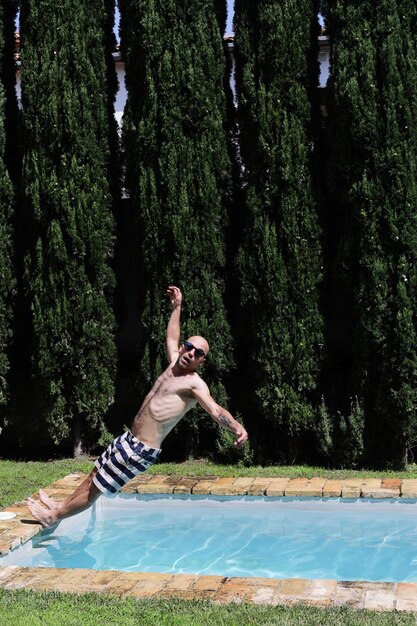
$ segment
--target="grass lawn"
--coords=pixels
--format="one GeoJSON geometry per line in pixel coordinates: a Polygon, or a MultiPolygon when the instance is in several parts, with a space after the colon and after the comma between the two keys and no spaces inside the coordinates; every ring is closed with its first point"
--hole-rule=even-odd
{"type": "Polygon", "coordinates": [[[356,478],[386,478],[390,477],[405,478],[417,478],[417,465],[411,465],[404,471],[345,470],[341,469],[334,470],[318,467],[293,465],[289,466],[254,466],[246,467],[242,465],[219,465],[205,459],[193,460],[178,464],[172,463],[159,463],[149,470],[153,473],[168,474],[180,474],[186,476],[195,476],[212,475],[225,477],[229,476],[262,477],[284,477],[293,478],[304,477],[308,478],[317,477],[325,477],[329,479],[356,478]]]}
{"type": "MultiPolygon", "coordinates": [[[[164,474],[186,476],[250,476],[269,477],[282,476],[290,478],[310,478],[317,476],[328,478],[386,478],[390,477],[407,478],[417,478],[417,466],[413,465],[403,472],[380,472],[368,470],[331,470],[320,467],[312,467],[300,465],[283,466],[275,465],[269,467],[234,465],[219,465],[204,459],[181,463],[157,463],[148,472],[154,474],[164,474]]],[[[93,466],[95,457],[80,459],[65,459],[50,461],[11,461],[0,458],[0,476],[1,480],[0,501],[0,509],[23,499],[27,496],[72,472],[89,472],[93,466]]]]}
{"type": "Polygon", "coordinates": [[[32,494],[42,487],[48,486],[51,483],[73,472],[79,471],[88,473],[92,467],[92,462],[88,460],[79,461],[72,459],[68,459],[46,462],[21,462],[5,460],[0,460],[0,478],[1,482],[0,497],[0,509],[22,500],[27,496],[32,494]]]}
{"type": "MultiPolygon", "coordinates": [[[[310,467],[301,465],[260,467],[260,466],[245,467],[241,465],[218,465],[210,461],[202,459],[183,463],[159,463],[150,469],[148,473],[187,476],[245,476],[303,478],[311,478],[315,476],[330,478],[386,478],[390,477],[407,478],[417,478],[417,466],[413,465],[405,472],[375,472],[368,470],[330,470],[319,467],[310,467]]],[[[95,458],[85,459],[65,459],[50,461],[11,461],[0,458],[0,476],[1,480],[0,501],[0,509],[22,500],[27,496],[72,472],[89,472],[93,466],[95,458]]]]}
{"type": "MultiPolygon", "coordinates": [[[[150,469],[149,473],[157,474],[191,476],[199,476],[211,475],[223,477],[231,476],[264,477],[286,477],[291,478],[304,477],[311,478],[315,476],[329,478],[367,478],[384,477],[417,478],[417,465],[410,466],[407,471],[399,472],[388,472],[364,470],[330,470],[323,468],[304,466],[272,466],[266,467],[256,466],[246,467],[239,465],[218,465],[208,460],[196,460],[183,463],[158,463],[150,469]]],[[[0,477],[1,481],[0,500],[0,509],[21,500],[35,492],[39,489],[70,473],[79,471],[87,473],[91,470],[95,458],[93,458],[80,460],[70,459],[55,460],[46,462],[24,462],[5,460],[0,460],[0,477]]]]}
{"type": "Polygon", "coordinates": [[[220,605],[202,601],[160,600],[140,600],[95,594],[75,595],[50,592],[6,591],[0,589],[0,624],[18,626],[202,626],[290,626],[407,626],[416,625],[415,617],[409,613],[379,613],[353,609],[346,607],[326,609],[301,606],[283,606],[271,607],[246,604],[220,605]]]}
{"type": "MultiPolygon", "coordinates": [[[[246,476],[302,478],[311,478],[317,476],[329,478],[383,478],[394,477],[403,478],[417,478],[417,466],[412,464],[406,472],[379,472],[368,470],[330,470],[319,467],[312,467],[300,465],[282,466],[276,465],[268,467],[235,465],[218,465],[210,461],[202,459],[183,463],[157,463],[148,472],[154,474],[164,474],[186,476],[246,476]]],[[[1,480],[0,501],[0,509],[23,499],[27,496],[72,472],[89,472],[93,466],[95,456],[88,459],[65,459],[50,461],[11,461],[0,458],[0,476],[1,480]]]]}
{"type": "MultiPolygon", "coordinates": [[[[222,606],[207,602],[172,600],[166,601],[142,600],[95,594],[77,595],[48,592],[33,592],[22,590],[0,590],[0,626],[102,626],[225,626],[331,626],[399,626],[415,624],[417,620],[412,613],[377,612],[356,610],[348,607],[322,609],[305,606],[283,606],[273,607],[244,604],[222,606]]],[[[46,462],[23,462],[0,460],[0,509],[19,500],[71,472],[80,471],[87,473],[92,467],[93,459],[76,460],[66,459],[46,462]]],[[[207,475],[230,476],[273,476],[300,477],[324,476],[329,478],[366,477],[383,477],[394,476],[412,478],[417,477],[417,469],[414,465],[408,472],[331,471],[319,468],[303,467],[262,467],[221,466],[202,460],[178,464],[161,463],[149,470],[153,473],[200,476],[207,475]]]]}

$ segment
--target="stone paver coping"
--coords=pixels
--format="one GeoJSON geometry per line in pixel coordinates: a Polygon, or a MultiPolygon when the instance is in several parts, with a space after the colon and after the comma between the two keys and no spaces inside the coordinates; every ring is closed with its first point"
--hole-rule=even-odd
{"type": "MultiPolygon", "coordinates": [[[[216,603],[247,602],[272,605],[300,603],[325,607],[347,605],[354,607],[377,610],[417,611],[417,583],[399,583],[296,579],[250,578],[133,572],[107,571],[79,569],[35,568],[3,565],[0,569],[0,587],[7,589],[25,588],[36,590],[52,590],[76,593],[99,592],[143,598],[154,597],[162,598],[175,597],[186,599],[208,599],[216,603]]],[[[254,478],[180,477],[145,474],[132,481],[123,489],[124,493],[246,495],[366,498],[417,498],[417,479],[361,479],[333,480],[321,479],[254,478]]],[[[40,531],[40,525],[34,521],[23,501],[5,509],[17,513],[13,520],[0,521],[0,554],[4,554],[30,539],[40,531]]],[[[66,499],[85,477],[81,474],[71,474],[44,489],[55,499],[66,499]]]]}

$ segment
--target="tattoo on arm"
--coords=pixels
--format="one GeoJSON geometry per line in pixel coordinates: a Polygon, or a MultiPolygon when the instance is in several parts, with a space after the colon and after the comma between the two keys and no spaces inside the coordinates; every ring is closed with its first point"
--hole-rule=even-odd
{"type": "Polygon", "coordinates": [[[219,424],[224,427],[228,429],[233,429],[232,420],[226,415],[221,413],[219,417],[219,424]]]}

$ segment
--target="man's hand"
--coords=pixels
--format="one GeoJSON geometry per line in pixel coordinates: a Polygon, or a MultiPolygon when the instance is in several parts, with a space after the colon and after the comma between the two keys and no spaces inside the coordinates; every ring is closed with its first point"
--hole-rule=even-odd
{"type": "Polygon", "coordinates": [[[171,302],[172,309],[174,309],[181,306],[182,302],[182,295],[181,291],[178,287],[174,286],[169,286],[167,290],[167,294],[171,302]]]}
{"type": "Polygon", "coordinates": [[[234,442],[234,446],[238,448],[241,448],[248,438],[248,435],[245,429],[240,424],[240,428],[237,429],[235,433],[236,437],[235,441],[234,442]]]}

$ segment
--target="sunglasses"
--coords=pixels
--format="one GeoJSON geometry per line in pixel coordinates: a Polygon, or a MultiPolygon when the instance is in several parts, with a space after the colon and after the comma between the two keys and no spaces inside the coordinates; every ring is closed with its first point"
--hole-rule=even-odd
{"type": "Polygon", "coordinates": [[[190,351],[194,349],[196,358],[201,358],[206,356],[203,350],[199,348],[197,348],[191,343],[192,342],[184,341],[184,346],[186,350],[186,351],[190,351]]]}

